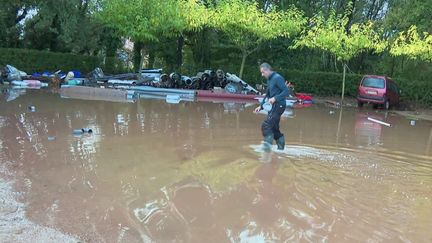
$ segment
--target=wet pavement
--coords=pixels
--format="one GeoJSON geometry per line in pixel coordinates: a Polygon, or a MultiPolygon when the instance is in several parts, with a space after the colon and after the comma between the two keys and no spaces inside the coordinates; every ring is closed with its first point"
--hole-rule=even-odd
{"type": "Polygon", "coordinates": [[[163,100],[141,100],[131,103],[66,99],[47,91],[27,90],[8,102],[3,97],[0,101],[0,193],[3,199],[0,214],[0,241],[12,242],[25,241],[26,228],[30,223],[44,229],[32,232],[42,241],[125,242],[356,242],[432,242],[432,121],[417,120],[413,125],[409,119],[391,112],[351,108],[340,109],[319,105],[287,111],[281,122],[281,130],[285,133],[287,144],[285,151],[272,153],[270,163],[262,163],[259,146],[261,138],[260,125],[265,115],[251,113],[255,105],[203,102],[184,102],[169,104],[163,100]],[[73,134],[74,129],[91,128],[93,133],[73,134]],[[368,117],[391,123],[391,128],[370,121],[368,117]],[[15,219],[9,215],[19,216],[21,221],[15,219]]]}

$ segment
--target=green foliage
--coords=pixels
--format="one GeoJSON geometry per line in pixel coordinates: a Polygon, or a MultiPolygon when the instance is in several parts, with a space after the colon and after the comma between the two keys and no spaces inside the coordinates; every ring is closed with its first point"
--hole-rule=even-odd
{"type": "MultiPolygon", "coordinates": [[[[152,46],[164,39],[169,38],[177,37],[178,44],[174,53],[176,53],[174,60],[178,69],[182,64],[182,57],[184,38],[183,36],[185,32],[200,31],[208,22],[210,13],[200,1],[196,0],[167,0],[163,1],[155,0],[103,0],[102,9],[98,14],[100,20],[126,37],[131,38],[137,42],[141,42],[142,46],[135,46],[135,57],[141,60],[134,62],[135,69],[140,70],[144,60],[143,51],[147,49],[149,56],[154,54],[154,48],[148,48],[148,46],[152,46]]],[[[171,62],[167,59],[166,64],[171,62]]],[[[167,54],[165,51],[161,53],[167,54]]],[[[154,62],[150,61],[150,65],[154,62]]],[[[172,56],[172,53],[167,55],[172,56]]]]}
{"type": "MultiPolygon", "coordinates": [[[[342,80],[342,73],[324,72],[304,72],[296,70],[289,70],[281,73],[286,79],[295,83],[295,88],[297,92],[313,93],[313,95],[324,96],[334,96],[341,93],[341,89],[340,80],[342,80]]],[[[363,75],[353,74],[346,74],[346,93],[348,96],[355,97],[356,95],[358,85],[363,75]]]]}
{"type": "Polygon", "coordinates": [[[411,25],[416,25],[419,31],[423,32],[425,31],[432,32],[431,17],[432,1],[428,0],[392,0],[388,2],[388,12],[383,21],[386,31],[390,33],[394,33],[398,31],[405,31],[409,29],[411,25]]]}
{"type": "Polygon", "coordinates": [[[306,47],[313,49],[319,49],[330,53],[336,56],[340,61],[348,61],[363,51],[372,50],[378,53],[383,51],[386,47],[386,43],[380,39],[379,34],[373,28],[373,23],[369,22],[351,25],[351,26],[347,32],[348,20],[348,14],[342,15],[337,15],[335,11],[331,11],[329,16],[327,19],[321,14],[310,19],[310,27],[303,31],[301,38],[297,39],[293,48],[306,47]]]}
{"type": "Polygon", "coordinates": [[[19,23],[26,18],[30,10],[33,9],[34,5],[37,2],[34,0],[18,0],[10,1],[2,0],[0,3],[0,47],[20,47],[20,35],[22,32],[23,26],[19,23]]]}
{"type": "Polygon", "coordinates": [[[85,0],[71,1],[45,0],[37,1],[36,8],[36,15],[26,21],[24,32],[24,38],[23,42],[25,47],[33,49],[46,50],[57,52],[70,52],[89,55],[97,53],[103,46],[99,45],[100,40],[104,30],[100,24],[96,22],[90,10],[91,6],[94,1],[85,0]]]}
{"type": "Polygon", "coordinates": [[[432,82],[428,81],[420,81],[409,79],[396,79],[397,84],[398,84],[402,91],[401,95],[403,100],[406,101],[411,101],[422,104],[430,106],[432,106],[432,82]]]}
{"type": "Polygon", "coordinates": [[[63,53],[56,53],[52,52],[22,49],[12,49],[0,48],[0,67],[8,64],[12,65],[19,69],[28,73],[47,71],[52,71],[61,70],[65,72],[72,70],[79,70],[84,74],[93,70],[94,68],[99,66],[103,68],[106,73],[116,73],[124,71],[122,65],[114,58],[107,58],[105,63],[110,63],[111,67],[104,67],[102,64],[102,60],[97,57],[63,53]]]}
{"type": "Polygon", "coordinates": [[[185,1],[169,0],[162,1],[156,0],[103,0],[103,8],[99,15],[100,20],[119,31],[121,34],[139,41],[157,41],[162,37],[167,37],[176,36],[185,31],[197,30],[206,24],[208,17],[208,12],[205,7],[195,0],[183,0],[185,1]]]}
{"type": "Polygon", "coordinates": [[[223,0],[218,2],[211,20],[211,26],[223,32],[233,44],[237,48],[242,52],[242,62],[239,76],[242,77],[245,63],[247,57],[258,49],[262,43],[280,37],[290,37],[298,33],[306,22],[301,12],[294,8],[284,11],[277,11],[273,9],[264,10],[259,8],[257,1],[227,0],[223,0]]]}
{"type": "Polygon", "coordinates": [[[407,32],[402,32],[394,42],[390,49],[390,53],[395,56],[400,56],[404,55],[411,59],[419,59],[425,61],[432,62],[432,35],[427,32],[424,32],[422,37],[417,31],[417,26],[411,26],[407,32]]]}
{"type": "Polygon", "coordinates": [[[273,9],[266,11],[258,8],[258,3],[253,1],[231,0],[223,0],[218,3],[212,16],[211,25],[227,34],[231,41],[232,41],[242,50],[248,47],[257,45],[261,42],[282,36],[289,37],[299,32],[303,26],[305,21],[300,12],[295,8],[284,11],[277,11],[273,9]]]}

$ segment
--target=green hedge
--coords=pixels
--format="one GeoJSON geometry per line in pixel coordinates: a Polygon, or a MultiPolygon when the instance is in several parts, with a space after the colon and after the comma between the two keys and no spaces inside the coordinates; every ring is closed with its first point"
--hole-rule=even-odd
{"type": "MultiPolygon", "coordinates": [[[[310,93],[321,96],[335,96],[341,94],[342,84],[342,80],[343,76],[339,73],[321,72],[312,72],[290,71],[282,72],[284,76],[287,80],[295,82],[296,90],[300,92],[310,93]]],[[[358,85],[362,77],[361,75],[353,74],[346,74],[346,83],[345,94],[348,96],[355,96],[358,85]]]]}
{"type": "Polygon", "coordinates": [[[108,65],[104,66],[101,59],[95,56],[78,55],[69,53],[58,53],[46,51],[23,49],[14,49],[0,48],[0,67],[9,64],[19,69],[28,73],[47,71],[52,71],[61,70],[65,72],[72,70],[78,70],[85,74],[97,67],[102,67],[105,72],[110,73],[114,73],[121,72],[122,69],[120,63],[115,58],[111,58],[105,61],[108,65]]]}
{"type": "Polygon", "coordinates": [[[402,92],[402,99],[408,101],[412,101],[432,107],[432,81],[420,81],[405,79],[397,79],[396,77],[395,81],[399,86],[402,92]]]}
{"type": "MultiPolygon", "coordinates": [[[[289,71],[281,72],[287,80],[295,82],[296,86],[296,91],[300,92],[311,93],[320,96],[338,96],[341,94],[343,73],[315,72],[304,72],[293,70],[289,71]]],[[[432,82],[420,81],[397,78],[393,78],[398,85],[402,92],[402,101],[411,101],[427,105],[432,105],[432,82]]],[[[357,89],[363,75],[355,74],[346,74],[346,84],[345,95],[349,97],[356,97],[357,93],[357,89]]]]}

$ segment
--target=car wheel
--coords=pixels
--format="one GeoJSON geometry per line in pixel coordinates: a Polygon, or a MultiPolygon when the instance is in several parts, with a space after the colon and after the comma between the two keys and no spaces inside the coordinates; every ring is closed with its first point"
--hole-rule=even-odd
{"type": "Polygon", "coordinates": [[[384,104],[384,108],[385,110],[389,110],[390,108],[390,104],[389,100],[386,100],[384,104]]]}
{"type": "Polygon", "coordinates": [[[364,103],[360,101],[358,101],[358,107],[363,107],[364,103]]]}

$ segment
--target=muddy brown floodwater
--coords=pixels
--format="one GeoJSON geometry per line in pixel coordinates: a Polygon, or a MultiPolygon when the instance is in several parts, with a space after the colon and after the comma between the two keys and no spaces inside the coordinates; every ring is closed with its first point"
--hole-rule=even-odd
{"type": "Polygon", "coordinates": [[[287,110],[280,127],[286,136],[287,146],[284,152],[273,153],[270,164],[261,162],[259,148],[261,138],[260,125],[265,116],[251,113],[254,106],[205,102],[182,102],[178,104],[168,104],[163,100],[139,100],[134,103],[124,103],[63,99],[58,94],[29,90],[10,102],[0,100],[0,207],[0,242],[24,242],[28,241],[57,242],[325,242],[432,242],[432,122],[419,120],[411,126],[410,120],[391,112],[375,111],[370,108],[342,110],[317,105],[307,108],[287,110]],[[75,136],[71,133],[78,128],[91,128],[94,133],[75,136]],[[393,127],[383,126],[369,121],[368,116],[387,122],[393,127]],[[28,110],[29,104],[35,106],[35,113],[28,110]]]}

